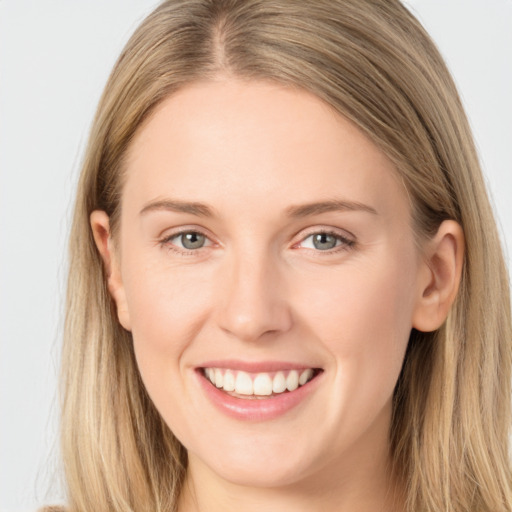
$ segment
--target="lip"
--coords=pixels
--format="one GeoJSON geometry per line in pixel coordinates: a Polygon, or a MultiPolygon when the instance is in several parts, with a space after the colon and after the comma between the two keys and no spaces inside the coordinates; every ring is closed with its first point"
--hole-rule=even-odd
{"type": "Polygon", "coordinates": [[[302,370],[310,368],[316,368],[318,367],[302,364],[293,363],[284,361],[251,362],[236,360],[214,360],[205,362],[200,365],[200,368],[210,368],[229,369],[248,372],[246,373],[274,372],[284,370],[302,370]]]}
{"type": "Polygon", "coordinates": [[[280,394],[272,397],[259,399],[243,399],[234,397],[215,387],[204,375],[202,369],[206,367],[227,368],[255,373],[260,372],[268,372],[286,369],[300,369],[311,368],[311,366],[280,362],[247,363],[238,361],[225,361],[210,361],[195,370],[199,385],[207,398],[218,410],[229,417],[243,421],[255,422],[268,421],[282,416],[302,403],[316,390],[321,380],[323,372],[322,370],[310,381],[293,391],[280,394]]]}

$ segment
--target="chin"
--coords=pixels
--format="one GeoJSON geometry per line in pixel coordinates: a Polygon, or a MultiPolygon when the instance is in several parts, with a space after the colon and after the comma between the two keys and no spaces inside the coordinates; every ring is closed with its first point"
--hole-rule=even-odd
{"type": "Polygon", "coordinates": [[[202,450],[201,459],[193,455],[189,457],[191,464],[198,463],[207,466],[211,471],[224,480],[240,486],[268,488],[289,486],[297,483],[313,474],[316,465],[309,446],[294,440],[294,436],[289,436],[285,439],[271,439],[249,433],[234,442],[227,439],[225,444],[220,439],[214,450],[202,450]]]}
{"type": "Polygon", "coordinates": [[[280,460],[276,457],[265,460],[260,459],[256,460],[240,457],[235,460],[231,459],[221,463],[215,462],[211,468],[218,476],[231,483],[240,486],[261,488],[284,487],[298,483],[304,478],[305,472],[289,461],[280,460]]]}

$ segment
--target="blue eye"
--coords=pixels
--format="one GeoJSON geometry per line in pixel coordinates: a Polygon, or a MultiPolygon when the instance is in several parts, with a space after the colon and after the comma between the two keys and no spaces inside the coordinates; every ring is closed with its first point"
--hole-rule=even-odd
{"type": "Polygon", "coordinates": [[[320,251],[328,251],[341,246],[350,247],[354,245],[354,242],[338,234],[326,232],[318,232],[310,235],[303,240],[300,245],[303,247],[320,251]]]}

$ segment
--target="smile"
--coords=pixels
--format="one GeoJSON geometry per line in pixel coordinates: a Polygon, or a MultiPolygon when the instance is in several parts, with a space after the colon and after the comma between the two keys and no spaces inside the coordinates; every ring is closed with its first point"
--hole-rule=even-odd
{"type": "Polygon", "coordinates": [[[281,361],[252,362],[231,360],[219,360],[204,363],[200,366],[195,368],[195,375],[203,396],[219,411],[228,416],[237,420],[256,422],[272,420],[285,415],[291,410],[312,402],[309,398],[321,387],[324,380],[324,369],[316,367],[281,361]]]}
{"type": "Polygon", "coordinates": [[[229,394],[231,396],[244,399],[262,399],[276,396],[286,392],[292,392],[311,381],[317,375],[320,370],[312,368],[284,370],[269,372],[250,373],[245,371],[230,369],[209,367],[202,369],[202,373],[213,385],[229,394]]]}

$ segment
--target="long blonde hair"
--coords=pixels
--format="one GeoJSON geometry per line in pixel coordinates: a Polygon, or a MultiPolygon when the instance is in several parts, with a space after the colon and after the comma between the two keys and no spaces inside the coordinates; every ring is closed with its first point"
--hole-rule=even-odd
{"type": "Polygon", "coordinates": [[[70,511],[174,511],[187,465],[186,452],[155,410],[139,377],[129,334],[119,325],[89,223],[90,213],[97,208],[107,212],[116,231],[123,178],[123,158],[133,136],[162,100],[186,84],[223,75],[269,80],[310,91],[358,126],[392,159],[411,197],[417,237],[431,236],[444,219],[456,219],[465,231],[466,249],[462,281],[458,296],[446,324],[435,333],[412,332],[403,368],[395,391],[390,441],[395,470],[405,481],[408,511],[468,512],[512,512],[512,495],[508,440],[511,412],[511,327],[508,279],[499,239],[468,124],[453,82],[439,53],[421,25],[398,0],[169,0],[160,5],[140,26],[125,47],[107,83],[92,128],[79,185],[70,242],[70,265],[63,355],[62,446],[70,511]]]}

